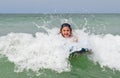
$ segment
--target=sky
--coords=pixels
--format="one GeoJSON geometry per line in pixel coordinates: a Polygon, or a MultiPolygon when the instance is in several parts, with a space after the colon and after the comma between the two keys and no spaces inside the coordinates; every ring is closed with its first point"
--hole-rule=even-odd
{"type": "Polygon", "coordinates": [[[120,13],[120,0],[0,0],[0,13],[120,13]]]}

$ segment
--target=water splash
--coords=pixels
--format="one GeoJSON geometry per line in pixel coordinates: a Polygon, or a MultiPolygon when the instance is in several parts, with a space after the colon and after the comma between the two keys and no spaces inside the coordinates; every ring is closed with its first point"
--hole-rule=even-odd
{"type": "MultiPolygon", "coordinates": [[[[15,65],[15,71],[17,72],[21,72],[24,70],[31,70],[37,72],[42,69],[50,69],[59,72],[71,71],[71,66],[68,60],[69,56],[69,54],[68,50],[71,44],[73,45],[73,43],[69,43],[69,41],[70,40],[66,40],[59,35],[58,33],[59,29],[58,28],[54,28],[48,31],[50,32],[48,33],[37,32],[34,38],[31,34],[23,33],[9,33],[8,35],[0,37],[0,55],[3,55],[7,57],[9,61],[14,63],[15,65]],[[65,46],[64,46],[65,44],[67,45],[65,46]]],[[[91,59],[95,62],[97,62],[102,66],[106,66],[112,69],[120,70],[120,61],[118,60],[120,56],[120,36],[118,35],[115,36],[111,34],[101,35],[93,35],[95,34],[90,35],[82,30],[78,30],[80,29],[74,31],[76,32],[72,34],[78,35],[79,43],[78,47],[86,47],[92,49],[93,53],[90,58],[91,59]]]]}
{"type": "Polygon", "coordinates": [[[11,33],[6,36],[4,36],[0,37],[0,50],[1,48],[0,54],[5,55],[8,59],[10,61],[14,63],[16,67],[15,66],[15,71],[18,72],[20,72],[24,70],[28,70],[30,69],[37,72],[38,71],[41,69],[51,69],[59,72],[66,71],[70,71],[70,65],[67,59],[69,55],[60,45],[64,45],[63,44],[60,39],[59,36],[50,34],[40,33],[36,33],[35,37],[34,38],[31,34],[21,33],[11,33]]]}
{"type": "Polygon", "coordinates": [[[108,34],[104,35],[91,35],[90,40],[92,49],[94,52],[94,56],[93,54],[92,59],[96,62],[97,62],[102,66],[100,67],[106,66],[111,68],[112,69],[120,70],[120,61],[118,60],[120,56],[120,47],[119,49],[120,45],[120,36],[118,35],[115,36],[111,34],[108,34]]]}

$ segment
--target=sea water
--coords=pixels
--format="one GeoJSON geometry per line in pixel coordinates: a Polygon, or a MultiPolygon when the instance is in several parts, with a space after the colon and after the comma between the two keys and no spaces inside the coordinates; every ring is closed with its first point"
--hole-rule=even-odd
{"type": "Polygon", "coordinates": [[[1,68],[0,73],[1,78],[57,78],[55,77],[62,78],[115,78],[119,78],[120,76],[120,63],[119,59],[120,55],[120,30],[119,32],[120,26],[120,21],[119,23],[120,18],[120,14],[0,14],[0,70],[1,68]],[[59,30],[62,23],[70,23],[73,29],[73,33],[77,36],[79,41],[79,45],[76,47],[86,47],[92,50],[92,54],[83,55],[79,55],[74,57],[69,57],[69,45],[73,45],[73,43],[69,43],[69,40],[64,39],[59,33],[59,30]]]}

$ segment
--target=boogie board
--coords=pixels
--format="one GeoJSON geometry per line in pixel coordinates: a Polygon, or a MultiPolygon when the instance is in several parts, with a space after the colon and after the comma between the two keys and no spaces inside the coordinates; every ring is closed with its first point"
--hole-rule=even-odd
{"type": "Polygon", "coordinates": [[[86,48],[82,48],[81,50],[78,50],[70,53],[70,56],[74,56],[83,54],[87,54],[87,53],[91,54],[92,52],[92,51],[86,48]]]}

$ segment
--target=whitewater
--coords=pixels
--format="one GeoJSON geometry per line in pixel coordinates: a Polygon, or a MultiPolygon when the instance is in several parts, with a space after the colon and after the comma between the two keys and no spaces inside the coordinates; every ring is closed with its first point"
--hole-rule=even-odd
{"type": "MultiPolygon", "coordinates": [[[[58,78],[62,77],[66,77],[61,75],[63,72],[67,76],[66,72],[67,73],[76,73],[79,78],[79,75],[84,78],[88,75],[84,76],[81,76],[83,74],[77,74],[77,73],[81,73],[85,74],[85,73],[80,70],[84,68],[84,65],[87,67],[86,65],[90,65],[89,67],[91,67],[94,65],[99,68],[98,64],[100,65],[100,69],[105,75],[104,71],[109,72],[114,71],[119,73],[120,69],[120,63],[119,59],[120,55],[120,36],[117,30],[114,30],[114,28],[118,29],[119,27],[119,22],[115,23],[110,23],[112,22],[109,16],[112,16],[113,19],[119,19],[119,15],[98,15],[78,15],[74,14],[66,15],[67,14],[59,15],[46,15],[42,14],[44,15],[9,15],[7,16],[1,15],[3,19],[2,18],[2,22],[0,22],[1,33],[0,40],[0,58],[3,62],[0,64],[8,63],[4,65],[8,65],[11,63],[14,64],[11,73],[14,72],[13,76],[17,74],[15,73],[27,72],[32,71],[36,73],[43,73],[43,69],[46,73],[51,72],[55,73],[51,76],[53,77],[56,75],[61,76],[58,78]],[[72,45],[74,45],[74,43],[70,42],[69,39],[65,39],[59,34],[60,24],[64,23],[65,22],[69,23],[71,24],[73,29],[73,33],[77,36],[79,41],[77,46],[76,47],[84,48],[88,48],[92,50],[92,54],[87,54],[85,59],[84,55],[81,55],[77,57],[81,59],[77,61],[78,63],[74,63],[75,60],[71,62],[69,55],[70,54],[69,50],[72,45]],[[6,58],[7,62],[2,60],[2,58],[6,58]],[[83,63],[83,64],[79,63],[79,62],[83,62],[85,61],[89,63],[83,63]],[[81,18],[80,22],[81,22],[79,25],[79,18],[81,18]],[[108,23],[111,25],[108,27],[107,27],[108,23]],[[110,19],[107,22],[106,19],[110,19]],[[112,26],[115,24],[117,26],[112,26]],[[104,68],[109,68],[105,70],[104,68]],[[76,72],[74,72],[78,70],[80,71],[76,72]],[[91,62],[92,62],[92,66],[90,63],[91,62]],[[49,71],[45,71],[46,70],[51,70],[49,71]],[[91,21],[95,21],[94,23],[91,21]],[[79,65],[83,65],[83,67],[81,66],[79,65]],[[57,17],[54,19],[52,18],[57,17]],[[11,18],[6,18],[9,17],[11,18]],[[77,65],[72,65],[75,64],[77,65]]],[[[110,77],[114,77],[114,76],[113,72],[110,77]]],[[[91,77],[87,77],[90,78],[96,76],[95,74],[91,77]]],[[[115,74],[116,78],[120,76],[115,74]]],[[[95,71],[99,71],[96,67],[95,71]]],[[[39,76],[36,76],[41,78],[40,74],[39,76]]],[[[71,74],[71,78],[74,76],[72,75],[71,74]]],[[[21,75],[17,77],[20,78],[21,75]]],[[[89,68],[86,70],[89,71],[89,68]]],[[[48,77],[50,77],[49,73],[48,77]]],[[[47,76],[45,75],[43,78],[47,76]]],[[[102,77],[102,75],[99,76],[102,77]]],[[[37,78],[33,77],[31,78],[37,78]]],[[[7,67],[10,68],[9,66],[7,67]]]]}

